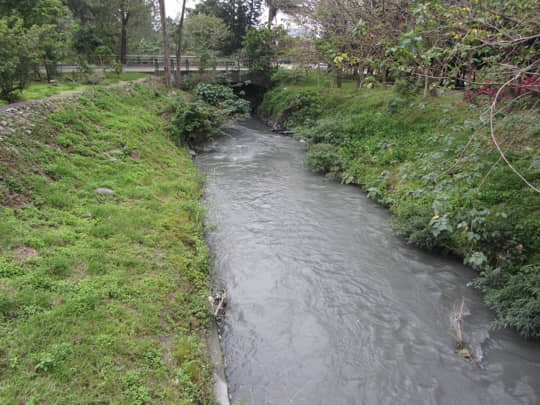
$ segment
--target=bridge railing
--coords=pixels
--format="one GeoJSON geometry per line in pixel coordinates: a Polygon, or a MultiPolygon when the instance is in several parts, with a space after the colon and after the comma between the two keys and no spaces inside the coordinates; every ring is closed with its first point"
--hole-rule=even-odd
{"type": "MultiPolygon", "coordinates": [[[[126,66],[152,66],[157,71],[163,69],[164,63],[164,55],[131,54],[126,56],[126,66]]],[[[218,68],[221,70],[242,70],[248,67],[241,58],[211,58],[210,60],[204,61],[204,69],[209,69],[218,68]]],[[[199,70],[201,67],[201,58],[198,56],[181,56],[181,62],[182,70],[199,70]]],[[[176,56],[171,56],[170,58],[171,69],[176,70],[176,56]]]]}

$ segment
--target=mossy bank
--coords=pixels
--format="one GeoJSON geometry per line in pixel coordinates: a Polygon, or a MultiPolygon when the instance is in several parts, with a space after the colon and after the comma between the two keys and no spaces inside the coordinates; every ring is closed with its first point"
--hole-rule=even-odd
{"type": "Polygon", "coordinates": [[[2,132],[0,149],[0,403],[81,403],[141,404],[148,403],[212,403],[211,369],[203,336],[208,321],[208,252],[204,237],[201,179],[185,148],[179,148],[169,139],[169,123],[162,118],[171,115],[174,101],[159,85],[149,82],[116,88],[98,87],[78,96],[49,103],[45,111],[11,131],[2,132]]]}
{"type": "MultiPolygon", "coordinates": [[[[438,97],[424,99],[406,89],[383,87],[357,89],[354,83],[345,83],[342,88],[335,88],[323,77],[318,88],[316,77],[297,73],[277,72],[278,86],[266,95],[258,113],[279,128],[291,129],[309,145],[305,163],[315,171],[336,178],[345,184],[361,184],[370,197],[389,207],[393,214],[395,229],[418,246],[458,255],[480,275],[473,284],[483,292],[486,301],[496,314],[495,327],[515,327],[524,336],[539,337],[540,331],[540,196],[517,177],[501,158],[490,137],[486,104],[488,100],[477,100],[477,104],[466,103],[461,92],[448,92],[438,97]]],[[[538,103],[521,99],[518,106],[502,105],[496,121],[495,131],[507,155],[519,171],[533,184],[540,185],[540,125],[538,103]]]]}

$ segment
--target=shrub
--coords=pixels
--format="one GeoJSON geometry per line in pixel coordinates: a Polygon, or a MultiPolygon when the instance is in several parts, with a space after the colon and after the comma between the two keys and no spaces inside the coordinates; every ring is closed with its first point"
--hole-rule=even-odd
{"type": "Polygon", "coordinates": [[[123,71],[123,65],[120,63],[115,61],[111,64],[111,68],[114,72],[115,74],[120,75],[123,71]]]}
{"type": "Polygon", "coordinates": [[[227,100],[234,100],[238,98],[233,92],[231,88],[224,86],[216,84],[209,84],[201,83],[196,86],[195,91],[195,95],[197,99],[213,106],[217,106],[221,103],[227,100]]]}
{"type": "Polygon", "coordinates": [[[306,155],[305,164],[312,170],[317,173],[324,174],[330,174],[335,175],[343,170],[343,166],[339,158],[336,147],[332,145],[323,143],[319,143],[312,146],[306,155]]]}
{"type": "Polygon", "coordinates": [[[303,71],[299,69],[288,70],[284,69],[280,69],[272,75],[271,79],[273,85],[282,84],[298,84],[305,80],[305,76],[303,71]]]}
{"type": "Polygon", "coordinates": [[[100,71],[96,71],[96,72],[90,74],[86,74],[83,81],[85,84],[96,85],[102,83],[105,79],[104,73],[100,71]]]}
{"type": "Polygon", "coordinates": [[[397,94],[403,98],[407,99],[415,95],[418,90],[416,81],[409,77],[397,80],[394,85],[394,88],[397,94]]]}
{"type": "Polygon", "coordinates": [[[249,115],[251,108],[249,101],[242,99],[238,98],[237,100],[227,100],[220,104],[219,106],[223,115],[228,116],[242,115],[247,116],[249,115]]]}
{"type": "Polygon", "coordinates": [[[339,116],[336,116],[323,118],[317,121],[312,126],[304,127],[299,131],[299,135],[310,144],[324,143],[338,146],[343,143],[346,129],[345,127],[347,123],[350,123],[350,118],[339,116]]]}
{"type": "Polygon", "coordinates": [[[180,86],[182,90],[189,91],[190,91],[196,88],[199,84],[207,82],[207,78],[205,74],[194,73],[190,73],[190,74],[183,78],[180,86]]]}
{"type": "Polygon", "coordinates": [[[432,249],[436,244],[436,237],[434,237],[430,224],[430,219],[433,214],[430,204],[426,201],[418,199],[411,201],[405,201],[393,210],[397,215],[394,219],[395,225],[399,234],[407,238],[408,242],[423,248],[432,249]]]}
{"type": "Polygon", "coordinates": [[[519,272],[510,276],[500,288],[483,288],[486,295],[486,301],[490,307],[496,311],[499,317],[492,325],[496,327],[513,327],[522,335],[528,337],[540,337],[540,266],[536,265],[521,268],[519,272]]]}
{"type": "Polygon", "coordinates": [[[195,91],[195,95],[198,100],[219,108],[220,114],[224,119],[238,115],[248,115],[250,111],[250,103],[246,100],[240,98],[234,94],[231,88],[225,86],[214,84],[201,84],[196,85],[195,91]]]}
{"type": "Polygon", "coordinates": [[[173,125],[172,130],[174,139],[178,143],[184,143],[191,144],[198,143],[211,138],[218,132],[215,128],[218,124],[215,113],[208,105],[200,102],[196,102],[188,105],[181,101],[177,106],[175,114],[172,123],[173,125]]]}
{"type": "Polygon", "coordinates": [[[322,112],[322,104],[323,106],[322,96],[317,92],[309,90],[304,90],[297,93],[292,99],[288,100],[288,106],[281,111],[279,119],[286,127],[291,128],[307,123],[309,121],[319,118],[322,112]]]}

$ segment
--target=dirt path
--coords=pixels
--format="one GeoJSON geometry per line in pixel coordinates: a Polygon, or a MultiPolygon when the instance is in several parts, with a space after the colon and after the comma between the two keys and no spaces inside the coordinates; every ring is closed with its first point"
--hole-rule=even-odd
{"type": "MultiPolygon", "coordinates": [[[[42,98],[12,103],[4,106],[0,106],[0,114],[5,112],[9,113],[15,111],[19,111],[26,106],[32,105],[36,103],[51,101],[56,99],[60,99],[83,93],[83,92],[88,91],[88,88],[81,90],[76,90],[68,91],[42,98]]],[[[128,81],[121,81],[105,86],[108,87],[117,87],[126,85],[130,83],[138,83],[143,82],[149,79],[148,77],[145,77],[134,80],[128,81]]]]}
{"type": "MultiPolygon", "coordinates": [[[[51,96],[38,99],[14,103],[0,107],[0,143],[4,138],[16,133],[18,130],[28,134],[32,134],[35,124],[35,117],[44,116],[55,111],[57,107],[53,101],[63,100],[76,95],[81,94],[90,89],[88,88],[81,90],[68,91],[51,96]]],[[[138,83],[153,79],[146,77],[130,81],[120,81],[105,87],[117,87],[124,86],[130,83],[138,83]]]]}

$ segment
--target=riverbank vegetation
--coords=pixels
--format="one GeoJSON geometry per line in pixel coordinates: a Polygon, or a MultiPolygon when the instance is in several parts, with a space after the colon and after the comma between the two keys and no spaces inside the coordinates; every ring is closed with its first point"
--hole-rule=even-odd
{"type": "MultiPolygon", "coordinates": [[[[480,275],[473,284],[483,292],[487,303],[498,314],[494,326],[516,328],[523,336],[540,337],[540,186],[539,158],[540,33],[540,9],[534,0],[400,1],[345,2],[330,0],[268,2],[287,14],[302,27],[297,38],[274,41],[272,59],[268,72],[272,73],[285,55],[296,62],[295,70],[277,72],[273,77],[276,87],[266,95],[258,112],[279,128],[292,130],[309,145],[305,163],[315,171],[334,177],[343,182],[362,185],[370,197],[388,206],[394,214],[396,229],[412,243],[461,256],[480,275]]],[[[267,30],[278,31],[269,24],[267,30]]]]}
{"type": "Polygon", "coordinates": [[[130,404],[159,403],[211,403],[212,377],[203,334],[208,321],[208,254],[204,236],[201,178],[185,148],[176,147],[170,136],[170,124],[162,118],[170,117],[181,95],[167,97],[165,88],[153,83],[130,84],[116,88],[96,87],[79,96],[48,102],[41,118],[2,135],[0,145],[0,403],[107,403],[130,404]]]}
{"type": "MultiPolygon", "coordinates": [[[[47,97],[74,92],[77,92],[89,89],[92,85],[107,85],[116,84],[120,82],[137,80],[148,76],[142,73],[126,72],[120,73],[95,71],[86,73],[76,72],[70,75],[69,73],[58,75],[56,80],[51,83],[39,81],[32,81],[21,91],[13,95],[17,101],[28,101],[41,99],[47,97]]],[[[9,104],[4,100],[0,100],[0,106],[9,104]]]]}
{"type": "Polygon", "coordinates": [[[218,128],[227,121],[249,117],[251,109],[250,103],[234,94],[231,88],[221,85],[205,83],[199,83],[194,90],[194,100],[188,101],[184,97],[177,99],[174,109],[174,114],[172,120],[172,131],[173,137],[177,143],[194,147],[200,144],[208,141],[214,137],[224,133],[218,128]]]}
{"type": "MultiPolygon", "coordinates": [[[[516,328],[523,336],[540,336],[540,237],[540,199],[537,193],[521,180],[503,160],[491,137],[489,117],[488,95],[482,95],[472,104],[465,93],[447,90],[435,97],[425,99],[421,93],[399,83],[391,87],[374,82],[358,90],[355,81],[343,81],[341,88],[336,87],[328,76],[317,77],[316,73],[282,72],[274,75],[279,85],[267,94],[259,110],[261,116],[273,121],[275,126],[292,130],[309,145],[305,163],[315,171],[333,177],[346,184],[360,184],[367,192],[369,197],[387,206],[393,212],[396,230],[415,245],[461,256],[465,263],[477,270],[479,275],[472,284],[482,291],[488,304],[498,314],[494,326],[516,328]]],[[[499,113],[494,129],[497,134],[513,134],[502,138],[501,143],[515,168],[534,184],[540,183],[540,165],[538,159],[540,126],[538,106],[534,97],[521,100],[525,108],[516,109],[511,100],[498,104],[499,113]]]]}

